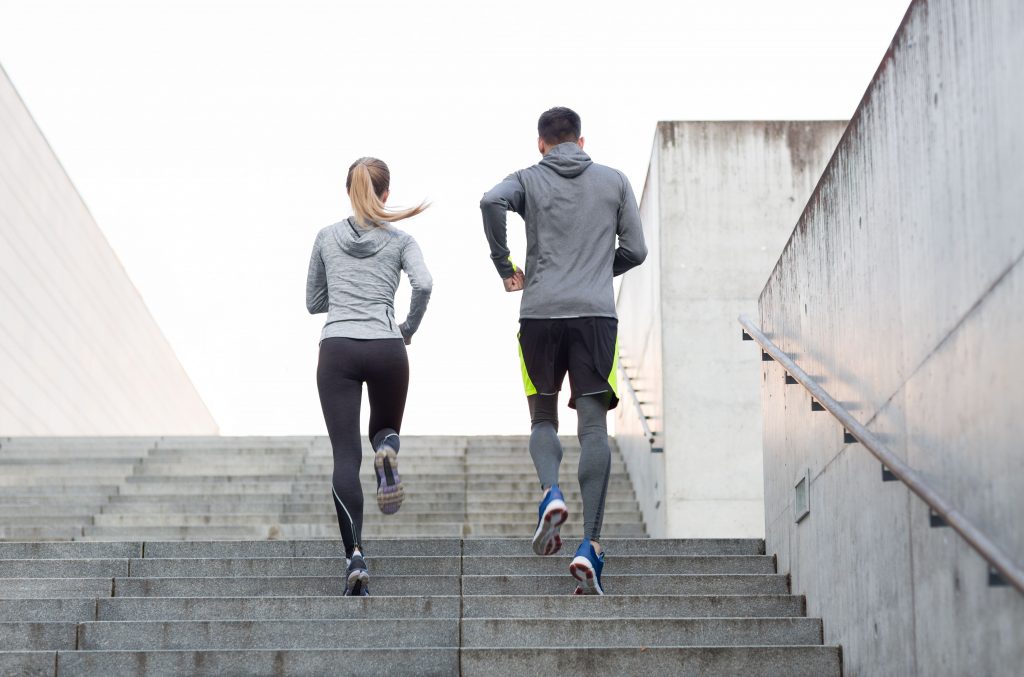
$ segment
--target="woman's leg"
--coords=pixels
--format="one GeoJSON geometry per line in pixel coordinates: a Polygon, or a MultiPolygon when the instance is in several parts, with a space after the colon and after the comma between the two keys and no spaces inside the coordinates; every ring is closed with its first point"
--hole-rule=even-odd
{"type": "Polygon", "coordinates": [[[409,379],[409,364],[406,348],[402,339],[380,339],[373,342],[372,350],[368,360],[366,378],[370,409],[369,438],[376,451],[387,437],[388,443],[397,453],[399,447],[397,437],[400,432],[407,398],[409,379]]]}
{"type": "Polygon", "coordinates": [[[408,390],[409,366],[404,342],[400,339],[383,339],[373,342],[372,355],[367,368],[367,387],[370,406],[370,419],[369,436],[375,452],[374,465],[377,482],[377,500],[379,509],[386,514],[393,514],[399,510],[404,499],[404,490],[398,470],[397,453],[400,448],[399,436],[408,390]]]}
{"type": "Polygon", "coordinates": [[[351,558],[354,548],[360,546],[363,515],[363,496],[359,478],[362,453],[359,426],[362,382],[359,378],[360,348],[358,341],[340,338],[328,338],[321,341],[317,375],[317,383],[323,412],[334,455],[334,469],[332,481],[332,494],[347,558],[351,558]]]}

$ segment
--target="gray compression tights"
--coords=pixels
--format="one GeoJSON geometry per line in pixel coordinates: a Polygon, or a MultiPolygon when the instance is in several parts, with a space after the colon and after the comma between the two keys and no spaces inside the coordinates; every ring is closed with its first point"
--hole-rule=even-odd
{"type": "MultiPolygon", "coordinates": [[[[608,393],[575,398],[578,418],[578,434],[581,446],[581,454],[578,472],[584,510],[584,537],[599,542],[611,465],[611,456],[607,431],[608,393]]],[[[564,453],[558,437],[557,395],[533,395],[528,397],[532,423],[530,442],[530,452],[543,488],[558,484],[559,468],[564,453]]]]}

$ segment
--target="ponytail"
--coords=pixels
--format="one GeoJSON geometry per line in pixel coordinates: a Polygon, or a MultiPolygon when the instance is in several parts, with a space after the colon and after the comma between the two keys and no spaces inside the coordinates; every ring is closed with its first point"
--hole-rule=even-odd
{"type": "Polygon", "coordinates": [[[370,225],[380,226],[384,222],[393,222],[412,217],[424,211],[430,205],[425,201],[414,207],[402,210],[389,210],[380,198],[389,189],[390,175],[388,167],[384,162],[375,158],[365,157],[356,161],[349,169],[346,185],[353,211],[360,222],[370,225]]]}

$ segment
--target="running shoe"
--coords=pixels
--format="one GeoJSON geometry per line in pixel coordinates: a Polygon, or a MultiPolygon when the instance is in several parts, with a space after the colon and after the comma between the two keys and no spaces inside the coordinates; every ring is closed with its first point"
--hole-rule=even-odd
{"type": "Polygon", "coordinates": [[[568,511],[562,494],[557,485],[553,485],[540,503],[538,511],[538,524],[532,542],[533,551],[538,555],[544,556],[557,553],[561,547],[560,526],[568,519],[568,511]]]}
{"type": "Polygon", "coordinates": [[[598,556],[589,539],[584,539],[576,552],[575,556],[570,565],[570,572],[575,579],[580,582],[574,594],[579,595],[603,595],[604,591],[601,585],[601,574],[604,563],[604,552],[598,556]]]}
{"type": "Polygon", "coordinates": [[[361,553],[357,552],[350,558],[347,570],[346,585],[344,596],[369,596],[368,581],[369,583],[369,576],[364,559],[361,553]]]}
{"type": "Polygon", "coordinates": [[[380,511],[385,514],[394,514],[399,510],[404,499],[404,490],[398,470],[397,459],[397,454],[394,449],[386,444],[382,445],[375,455],[374,465],[377,481],[377,501],[380,511]]]}

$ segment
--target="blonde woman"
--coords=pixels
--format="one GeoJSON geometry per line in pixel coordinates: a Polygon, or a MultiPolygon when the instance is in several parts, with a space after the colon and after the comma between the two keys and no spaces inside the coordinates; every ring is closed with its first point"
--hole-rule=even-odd
{"type": "Polygon", "coordinates": [[[374,453],[378,508],[387,515],[399,511],[405,493],[398,470],[399,435],[408,391],[409,365],[406,350],[424,315],[433,284],[419,247],[413,237],[390,224],[419,214],[428,206],[424,203],[410,209],[394,211],[384,207],[389,195],[390,172],[384,161],[364,156],[350,166],[346,184],[354,215],[321,230],[316,237],[309,265],[306,294],[307,310],[312,314],[329,313],[321,335],[317,373],[317,385],[334,458],[332,493],[347,560],[345,596],[369,596],[369,577],[362,547],[363,495],[359,479],[362,453],[359,426],[362,385],[366,384],[370,408],[369,437],[374,453]],[[413,290],[407,319],[400,324],[395,320],[394,299],[402,270],[406,272],[413,290]]]}

